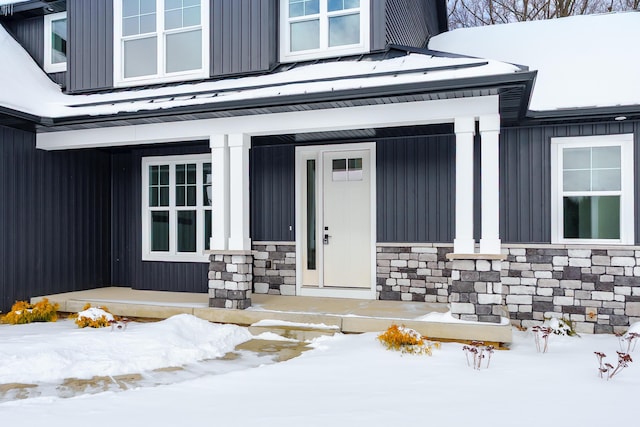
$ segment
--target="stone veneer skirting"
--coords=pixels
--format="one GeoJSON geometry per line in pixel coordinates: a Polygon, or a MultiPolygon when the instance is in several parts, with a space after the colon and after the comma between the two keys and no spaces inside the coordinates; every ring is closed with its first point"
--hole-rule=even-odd
{"type": "Polygon", "coordinates": [[[253,246],[254,256],[254,292],[258,294],[291,295],[296,295],[296,249],[295,242],[254,242],[253,246]]]}
{"type": "MultiPolygon", "coordinates": [[[[541,324],[548,316],[563,317],[574,322],[578,333],[608,333],[625,331],[632,322],[640,321],[640,247],[609,247],[592,249],[545,244],[513,245],[503,244],[503,254],[507,258],[499,262],[501,287],[494,281],[495,277],[476,277],[468,270],[454,269],[453,261],[446,259],[453,249],[451,244],[390,244],[378,243],[377,248],[377,265],[376,290],[377,298],[383,300],[414,301],[467,304],[459,307],[469,313],[462,313],[457,317],[471,319],[481,316],[496,316],[496,309],[488,313],[486,307],[480,306],[490,298],[493,305],[500,305],[502,313],[508,313],[513,325],[527,327],[541,324]],[[491,296],[479,297],[486,292],[482,284],[491,283],[491,296]],[[502,302],[496,304],[497,294],[501,291],[502,302]],[[462,283],[452,287],[454,279],[462,283]],[[459,276],[453,271],[467,271],[459,276]],[[474,314],[471,309],[470,304],[474,304],[474,314]],[[473,291],[468,283],[474,283],[473,291]]],[[[253,293],[295,295],[295,242],[254,242],[253,293]]],[[[476,261],[475,270],[481,273],[486,263],[476,261]]]]}

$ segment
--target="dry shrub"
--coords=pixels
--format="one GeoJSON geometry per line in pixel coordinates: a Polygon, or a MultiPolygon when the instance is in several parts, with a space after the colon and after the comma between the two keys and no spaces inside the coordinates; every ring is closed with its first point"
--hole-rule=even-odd
{"type": "Polygon", "coordinates": [[[413,329],[404,327],[404,325],[400,326],[393,324],[387,329],[387,331],[378,336],[378,340],[389,350],[401,351],[402,353],[432,355],[432,348],[439,348],[439,343],[434,343],[429,341],[419,333],[413,329]]]}
{"type": "Polygon", "coordinates": [[[35,322],[55,322],[57,319],[57,311],[59,307],[59,303],[52,304],[45,298],[36,304],[31,304],[25,301],[17,301],[12,307],[11,311],[2,318],[2,323],[14,324],[25,324],[35,322]]]}
{"type": "Polygon", "coordinates": [[[81,328],[89,327],[94,328],[110,327],[115,320],[113,316],[106,307],[96,307],[92,308],[90,303],[86,304],[81,312],[75,315],[76,318],[75,323],[81,328]]]}

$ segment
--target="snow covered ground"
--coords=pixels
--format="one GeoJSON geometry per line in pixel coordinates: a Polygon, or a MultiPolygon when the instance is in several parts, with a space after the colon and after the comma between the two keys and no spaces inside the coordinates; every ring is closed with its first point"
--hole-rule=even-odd
{"type": "MultiPolygon", "coordinates": [[[[532,333],[514,331],[514,342],[510,351],[498,351],[493,354],[489,368],[476,371],[467,366],[461,343],[446,343],[430,357],[405,355],[385,350],[376,340],[376,334],[347,335],[319,338],[312,343],[313,349],[292,360],[224,372],[203,372],[201,377],[153,387],[143,386],[125,391],[111,391],[66,398],[48,396],[0,402],[0,418],[3,424],[125,426],[144,422],[154,426],[208,425],[261,426],[385,426],[419,425],[528,426],[634,425],[638,418],[634,410],[640,388],[640,360],[609,381],[598,378],[595,351],[605,352],[612,363],[619,347],[618,339],[610,335],[584,335],[580,337],[551,336],[548,354],[537,353],[532,333]]],[[[193,364],[199,360],[216,358],[232,350],[235,345],[251,338],[245,327],[212,324],[187,315],[181,315],[156,323],[130,323],[125,330],[78,329],[70,319],[55,323],[16,326],[0,325],[0,383],[54,381],[66,378],[144,372],[157,368],[193,364]]],[[[242,362],[226,361],[230,366],[242,362]]]]}

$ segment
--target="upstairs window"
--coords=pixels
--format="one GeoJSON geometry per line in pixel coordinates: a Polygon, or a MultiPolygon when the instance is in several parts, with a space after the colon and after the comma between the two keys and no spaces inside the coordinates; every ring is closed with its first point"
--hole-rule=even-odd
{"type": "Polygon", "coordinates": [[[47,73],[64,72],[67,68],[67,15],[65,11],[60,13],[51,14],[44,16],[44,68],[47,73]]]}
{"type": "Polygon", "coordinates": [[[553,225],[552,243],[609,243],[634,244],[634,205],[633,134],[618,135],[556,138],[552,138],[552,210],[553,225]]]}
{"type": "Polygon", "coordinates": [[[365,0],[281,0],[281,23],[280,27],[281,53],[281,60],[285,62],[355,54],[367,52],[369,48],[369,1],[365,0]]]}
{"type": "Polygon", "coordinates": [[[114,59],[115,83],[121,85],[174,81],[208,77],[209,63],[208,59],[209,39],[208,29],[209,13],[209,0],[115,0],[114,5],[115,35],[114,48],[115,52],[114,59]]]}

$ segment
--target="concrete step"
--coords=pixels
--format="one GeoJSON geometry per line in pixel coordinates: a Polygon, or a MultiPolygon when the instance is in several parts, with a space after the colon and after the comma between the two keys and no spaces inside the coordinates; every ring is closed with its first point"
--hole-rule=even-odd
{"type": "Polygon", "coordinates": [[[302,323],[265,319],[250,325],[248,329],[254,335],[259,335],[266,332],[270,332],[286,338],[303,342],[310,341],[318,337],[325,336],[330,336],[340,331],[338,326],[334,325],[307,323],[302,323]]]}

